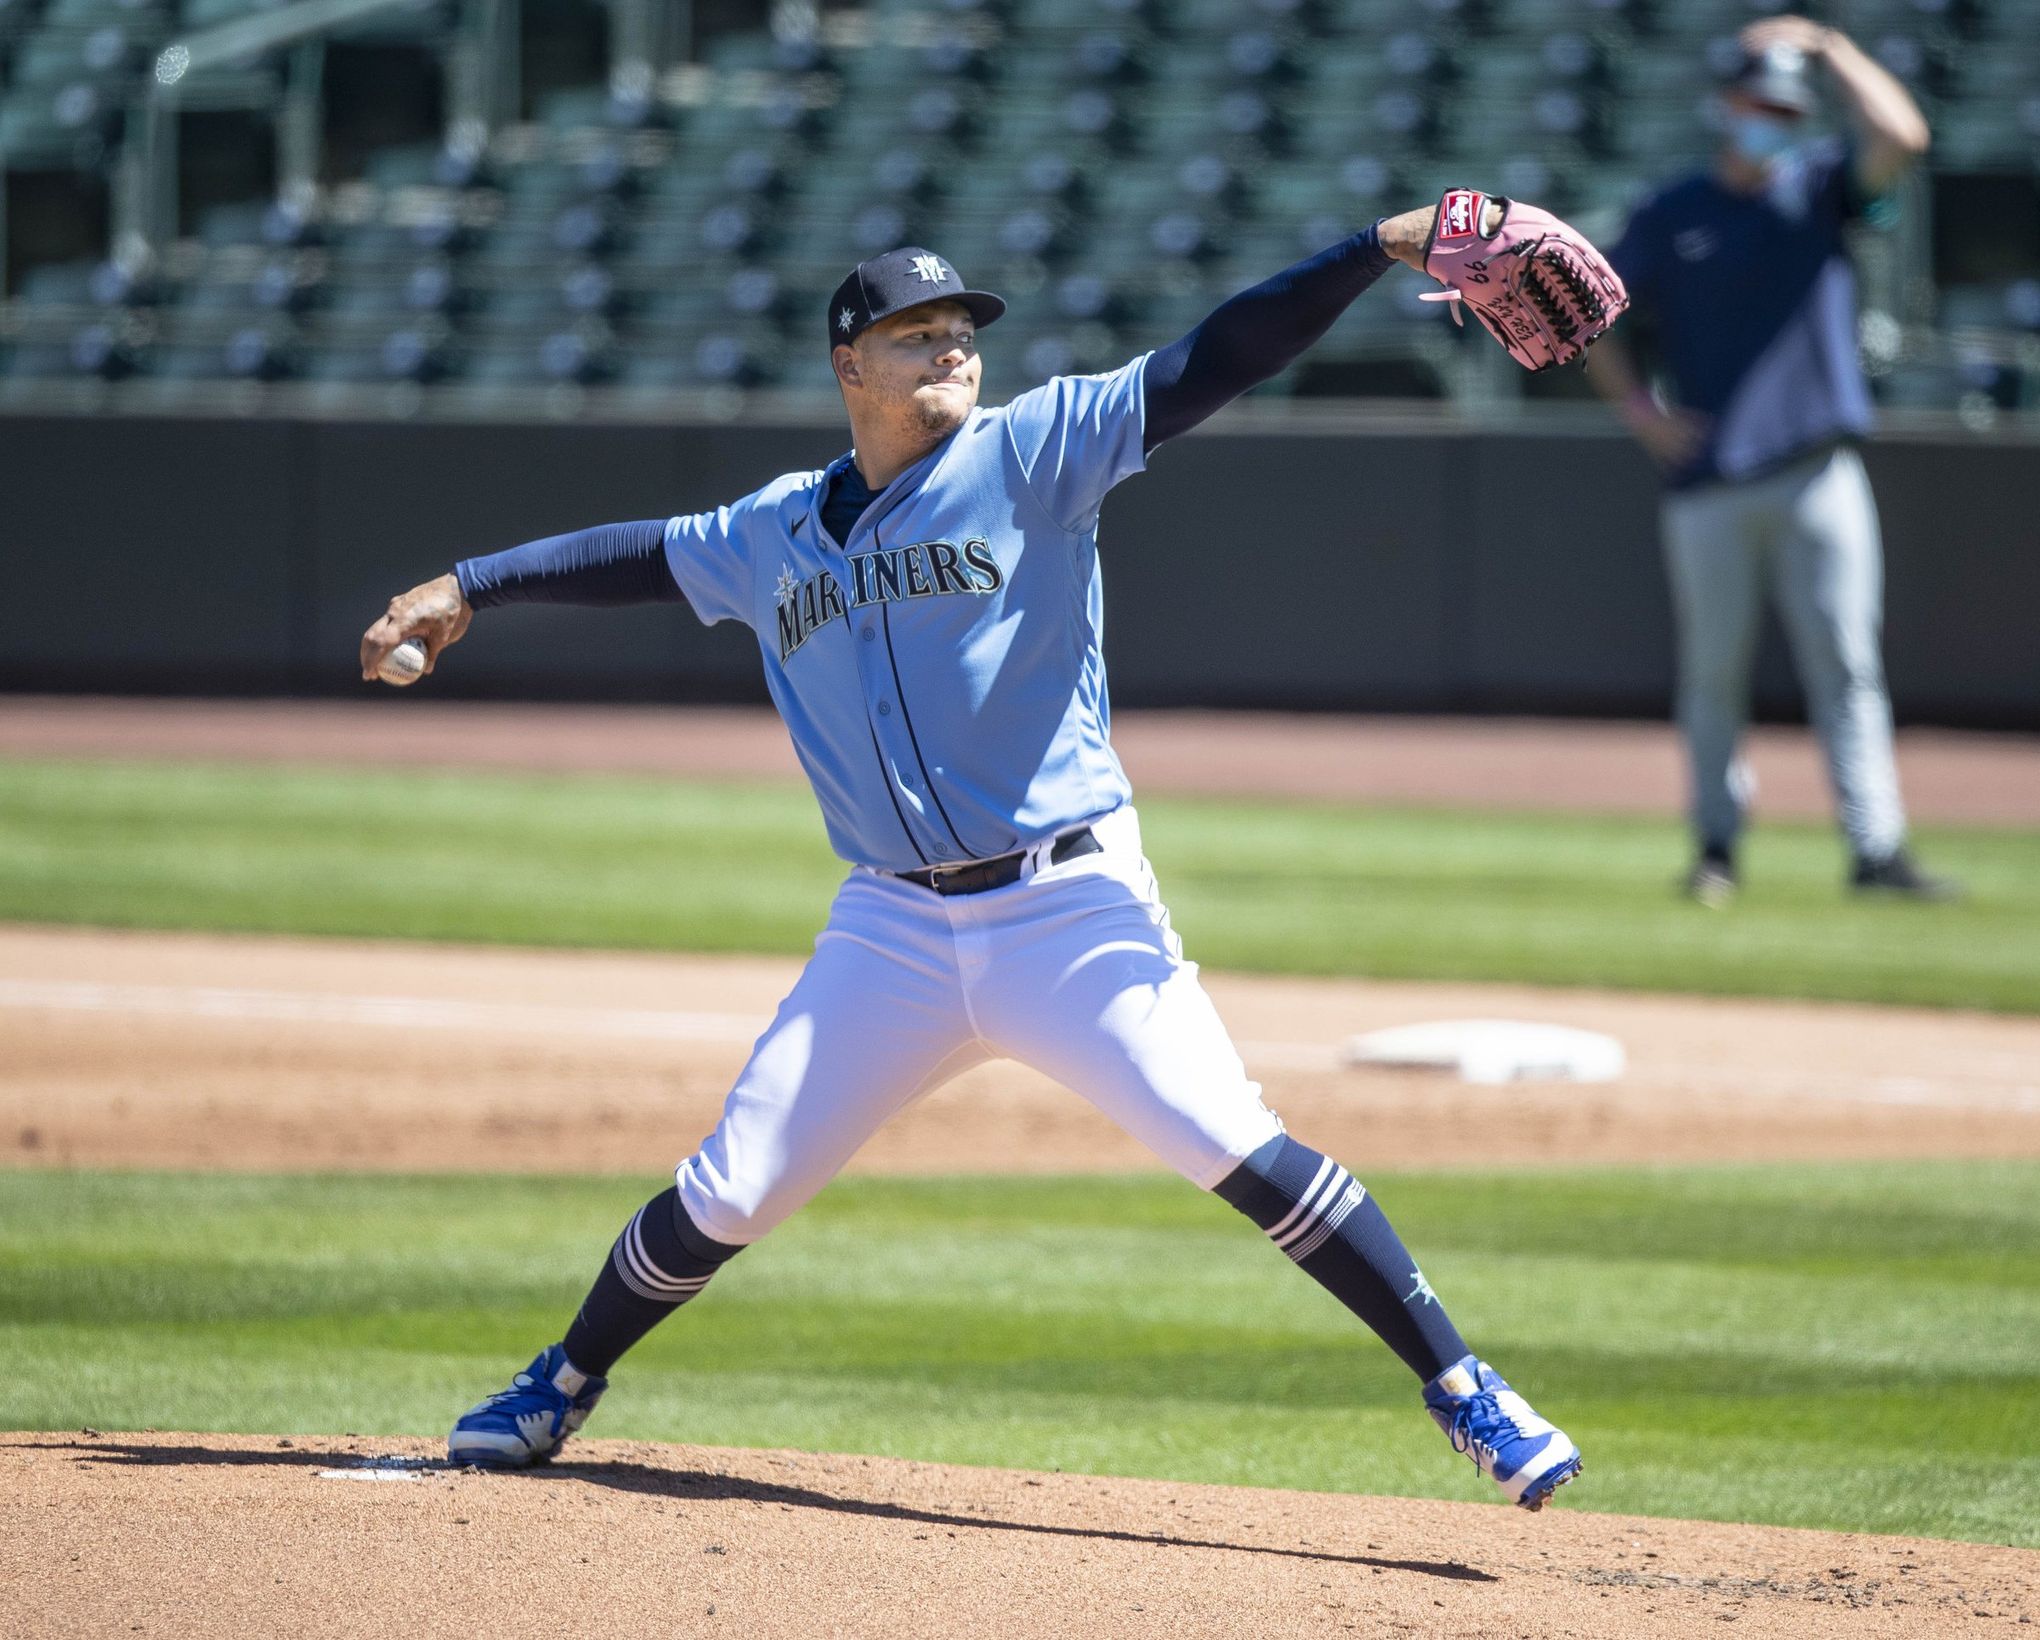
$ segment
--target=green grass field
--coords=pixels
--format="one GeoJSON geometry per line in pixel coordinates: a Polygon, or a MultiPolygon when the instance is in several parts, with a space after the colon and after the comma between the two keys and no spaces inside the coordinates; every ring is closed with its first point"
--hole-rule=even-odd
{"type": "MultiPolygon", "coordinates": [[[[1580,1507],[2039,1544],[2040,1164],[1935,1164],[1540,1174],[1533,1194],[1511,1175],[1385,1176],[1371,1180],[1472,1340],[1581,1441],[1590,1469],[1566,1500],[1580,1507]]],[[[731,1269],[629,1359],[590,1433],[1326,1489],[1482,1499],[1489,1491],[1418,1412],[1410,1375],[1224,1205],[1170,1178],[1116,1179],[844,1180],[731,1269]]],[[[441,1434],[455,1414],[558,1335],[615,1229],[645,1192],[630,1180],[11,1174],[0,1188],[0,1427],[441,1434]]]]}
{"type": "MultiPolygon", "coordinates": [[[[841,869],[827,851],[812,799],[795,787],[627,778],[17,762],[0,764],[0,919],[712,951],[806,952],[841,869]]],[[[1932,863],[1967,880],[1972,898],[1946,907],[1854,903],[1841,892],[1841,848],[1826,826],[1765,825],[1751,842],[1748,892],[1728,914],[1704,913],[1671,893],[1687,847],[1676,820],[1365,809],[1169,799],[1143,804],[1148,847],[1192,954],[1211,966],[1306,973],[1592,985],[2040,1011],[2040,830],[1946,829],[1921,837],[1932,863]]]]}

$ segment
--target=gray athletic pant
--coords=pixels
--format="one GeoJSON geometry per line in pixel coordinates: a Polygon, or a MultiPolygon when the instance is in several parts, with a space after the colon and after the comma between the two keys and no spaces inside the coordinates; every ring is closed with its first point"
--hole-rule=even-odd
{"type": "Polygon", "coordinates": [[[1874,500],[1858,453],[1842,448],[1805,459],[1766,477],[1667,496],[1660,514],[1679,640],[1677,710],[1691,761],[1693,821],[1701,846],[1732,847],[1741,830],[1752,781],[1736,750],[1747,719],[1751,669],[1766,585],[1775,592],[1835,794],[1841,830],[1858,856],[1882,859],[1903,844],[1906,830],[1892,750],[1891,715],[1880,659],[1883,554],[1874,500]]]}

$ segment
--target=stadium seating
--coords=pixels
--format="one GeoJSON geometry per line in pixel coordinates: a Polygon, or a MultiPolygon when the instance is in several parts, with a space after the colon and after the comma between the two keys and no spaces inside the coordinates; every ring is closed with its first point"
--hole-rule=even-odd
{"type": "MultiPolygon", "coordinates": [[[[0,397],[67,380],[168,404],[238,384],[296,381],[343,391],[380,385],[476,398],[599,391],[640,401],[831,388],[817,315],[832,283],[856,258],[904,241],[929,242],[1015,304],[988,344],[1002,393],[1059,370],[1105,366],[1169,339],[1225,295],[1381,213],[1471,179],[1540,198],[1605,234],[1648,183],[1705,155],[1708,77],[1753,9],[1742,0],[882,0],[857,9],[760,3],[650,78],[561,85],[527,62],[528,113],[463,146],[379,137],[366,118],[316,186],[202,203],[146,258],[104,236],[91,250],[13,212],[0,331],[0,397]]],[[[266,4],[261,0],[0,0],[0,155],[13,173],[112,175],[160,47],[266,4]]],[[[1942,171],[1995,174],[2040,200],[2040,0],[1859,0],[1838,18],[1916,88],[1935,125],[1942,171]]],[[[1957,267],[1935,302],[1918,300],[1928,235],[1899,247],[1881,315],[1899,339],[1873,359],[1881,392],[1906,405],[2016,412],[2040,391],[2040,201],[2028,239],[2006,266],[1957,267]]],[[[1421,393],[1506,403],[1526,386],[1401,282],[1353,311],[1272,393],[1421,393]]],[[[347,26],[340,38],[420,53],[453,75],[460,8],[411,4],[347,26]]],[[[280,85],[281,59],[240,65],[280,85]]]]}

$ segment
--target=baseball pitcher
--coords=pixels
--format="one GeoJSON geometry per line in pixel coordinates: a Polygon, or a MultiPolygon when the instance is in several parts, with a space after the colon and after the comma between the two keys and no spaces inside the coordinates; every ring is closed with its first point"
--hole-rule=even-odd
{"type": "Polygon", "coordinates": [[[1013,1057],[1077,1091],[1195,1185],[1221,1195],[1382,1338],[1416,1375],[1430,1416],[1512,1501],[1533,1510],[1580,1471],[1579,1450],[1470,1350],[1373,1197],[1337,1163],[1288,1135],[1246,1071],[1169,922],[1109,731],[1097,527],[1104,498],[1170,440],[1300,356],[1396,259],[1433,275],[1528,367],[1575,358],[1622,310],[1622,287],[1592,247],[1544,212],[1456,189],[1441,204],[1384,220],[1226,302],[1179,341],[1103,375],[1057,378],[997,409],[981,408],[978,336],[1007,306],[929,250],[908,247],[859,264],[830,298],[824,326],[855,444],[822,470],[792,473],[710,512],[596,528],[477,558],[394,599],[360,646],[365,677],[404,639],[421,637],[433,665],[479,611],[514,600],[604,604],[683,599],[704,622],[739,620],[755,631],[768,685],[848,870],[806,968],[751,1054],[711,1135],[624,1227],[565,1337],[456,1423],[448,1445],[454,1463],[515,1468],[548,1458],[585,1421],[623,1353],[819,1190],[886,1119],[974,1064],[1013,1057]]]}

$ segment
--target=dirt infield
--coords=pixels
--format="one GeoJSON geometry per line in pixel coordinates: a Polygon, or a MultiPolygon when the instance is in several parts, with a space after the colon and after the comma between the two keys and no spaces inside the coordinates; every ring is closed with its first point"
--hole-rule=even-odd
{"type": "Polygon", "coordinates": [[[39,1636],[462,1633],[787,1637],[1392,1635],[1649,1640],[1731,1631],[1768,1640],[2029,1632],[2040,1615],[2040,1553],[1979,1545],[1599,1515],[1555,1508],[1533,1517],[1500,1507],[955,1468],[882,1459],[594,1441],[572,1447],[575,1460],[531,1475],[494,1476],[425,1467],[435,1448],[403,1439],[91,1433],[0,1436],[0,1580],[9,1589],[5,1631],[39,1636]]]}
{"type": "MultiPolygon", "coordinates": [[[[105,1167],[614,1171],[647,1174],[686,1153],[714,1122],[727,1087],[798,967],[787,959],[718,959],[0,927],[0,1164],[105,1167]]],[[[2040,1155],[2040,1019],[1627,994],[1212,975],[1208,982],[1251,1069],[1294,1132],[1362,1167],[1461,1165],[1467,1121],[1506,1124],[1513,1156],[1577,1163],[1715,1159],[2040,1155]],[[1350,1070],[1338,1058],[1344,1037],[1375,1026],[1466,1017],[1515,1017],[1610,1031],[1627,1045],[1630,1069],[1619,1082],[1473,1087],[1421,1073],[1350,1070]]],[[[878,1171],[1079,1170],[1153,1167],[1153,1158],[1073,1095],[1018,1065],[984,1066],[895,1118],[853,1164],[878,1171]]]]}
{"type": "MultiPolygon", "coordinates": [[[[444,703],[421,693],[395,696],[357,702],[189,701],[0,696],[0,756],[163,758],[631,772],[794,780],[800,775],[784,730],[770,711],[714,708],[532,706],[444,703]]],[[[1138,791],[1483,807],[1675,814],[1683,804],[1683,764],[1669,725],[1497,719],[1387,718],[1208,712],[1115,713],[1112,738],[1138,791]]],[[[1915,730],[1899,735],[1899,762],[1909,805],[1917,819],[1958,823],[2040,824],[2040,737],[1915,730]]],[[[1805,730],[1764,728],[1748,737],[1759,815],[1823,818],[1831,811],[1819,755],[1805,730]]]]}

